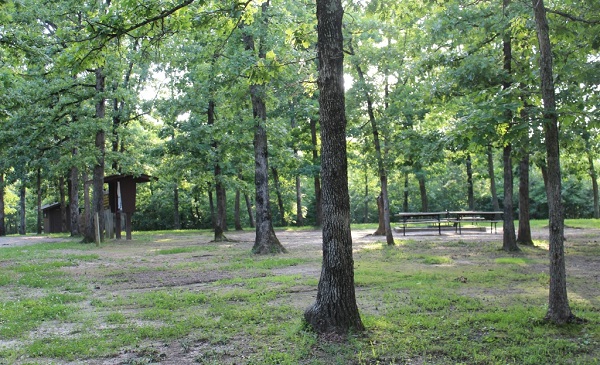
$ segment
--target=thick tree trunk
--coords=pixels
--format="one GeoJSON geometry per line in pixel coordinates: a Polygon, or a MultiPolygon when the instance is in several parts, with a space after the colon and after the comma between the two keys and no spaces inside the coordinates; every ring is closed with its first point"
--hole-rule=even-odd
{"type": "Polygon", "coordinates": [[[492,206],[494,211],[500,211],[500,207],[497,192],[495,176],[495,172],[493,154],[492,147],[488,146],[487,154],[488,160],[488,172],[490,180],[490,190],[492,197],[492,206]]]}
{"type": "Polygon", "coordinates": [[[0,236],[5,236],[7,232],[6,233],[5,218],[5,204],[4,195],[5,197],[4,174],[0,172],[0,236]]]}
{"type": "Polygon", "coordinates": [[[558,115],[556,109],[555,90],[553,81],[552,60],[552,55],[548,24],[543,0],[532,0],[539,46],[541,88],[543,103],[543,125],[544,129],[547,160],[547,193],[549,212],[549,241],[550,269],[549,304],[546,319],[554,323],[561,324],[573,321],[575,318],[571,311],[567,297],[566,274],[564,251],[564,219],[561,198],[561,178],[559,144],[558,115]]]}
{"type": "Polygon", "coordinates": [[[234,222],[235,230],[238,231],[244,230],[243,229],[241,222],[241,193],[239,188],[236,188],[234,206],[234,222]]]}
{"type": "MultiPolygon", "coordinates": [[[[267,117],[265,100],[266,92],[264,84],[250,84],[250,92],[252,104],[253,114],[255,124],[254,129],[255,174],[255,187],[256,195],[255,199],[256,209],[256,237],[252,252],[259,254],[281,253],[286,251],[279,241],[273,228],[271,215],[268,182],[268,148],[266,126],[267,117]]],[[[255,40],[252,34],[246,33],[243,37],[246,50],[253,52],[255,51],[255,40]]],[[[266,13],[269,6],[269,0],[261,5],[263,26],[266,27],[267,14],[266,13]]],[[[262,41],[258,48],[258,58],[265,58],[266,54],[263,45],[262,41]]]]}
{"type": "Polygon", "coordinates": [[[519,222],[517,238],[517,243],[524,245],[533,245],[533,242],[531,234],[530,217],[529,210],[530,210],[529,199],[529,155],[525,147],[521,150],[523,154],[519,164],[519,222]]]}
{"type": "Polygon", "coordinates": [[[345,102],[343,79],[343,48],[342,25],[343,10],[340,0],[317,0],[319,76],[318,83],[320,91],[319,103],[321,122],[321,149],[322,165],[321,173],[323,184],[323,257],[321,275],[319,281],[316,302],[305,311],[304,316],[307,323],[318,333],[330,333],[347,334],[350,330],[359,331],[364,330],[356,302],[352,250],[352,240],[350,226],[350,207],[347,174],[345,102]]]}
{"type": "Polygon", "coordinates": [[[20,219],[19,230],[19,234],[21,235],[25,235],[26,233],[26,185],[24,180],[22,180],[21,183],[19,194],[20,219]]]}
{"type": "Polygon", "coordinates": [[[37,214],[36,231],[37,235],[42,234],[43,228],[42,203],[42,194],[41,173],[41,169],[38,168],[36,176],[36,183],[37,201],[36,208],[37,214]]]}
{"type": "MultiPolygon", "coordinates": [[[[322,196],[320,178],[320,172],[314,174],[314,184],[315,206],[315,226],[320,227],[322,226],[322,202],[321,204],[322,196]]],[[[320,159],[318,153],[318,149],[317,132],[316,125],[317,121],[311,117],[310,122],[311,137],[312,145],[312,161],[315,166],[320,166],[320,159]]]]}
{"type": "Polygon", "coordinates": [[[178,230],[181,229],[181,222],[179,209],[179,196],[178,183],[177,180],[174,184],[173,189],[173,206],[174,206],[173,210],[174,229],[178,230]]]}
{"type": "Polygon", "coordinates": [[[286,226],[287,222],[285,219],[285,210],[282,196],[281,191],[281,186],[280,182],[278,169],[271,167],[271,169],[273,176],[273,182],[275,187],[275,191],[277,199],[278,210],[280,217],[280,226],[286,226]]]}
{"type": "Polygon", "coordinates": [[[473,178],[472,163],[470,154],[468,154],[466,160],[467,183],[468,209],[472,211],[475,209],[474,204],[474,197],[473,178]]]}
{"type": "Polygon", "coordinates": [[[512,147],[510,143],[504,147],[503,152],[504,176],[504,209],[503,232],[503,250],[508,251],[518,251],[520,250],[516,242],[516,237],[514,223],[513,189],[512,152],[512,147]]]}

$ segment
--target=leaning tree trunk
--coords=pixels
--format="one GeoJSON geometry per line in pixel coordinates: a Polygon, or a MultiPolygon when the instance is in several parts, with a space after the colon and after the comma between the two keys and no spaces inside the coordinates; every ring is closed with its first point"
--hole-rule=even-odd
{"type": "Polygon", "coordinates": [[[253,212],[252,206],[249,195],[245,193],[244,192],[244,196],[246,204],[247,211],[248,215],[249,225],[251,228],[255,228],[256,225],[255,220],[255,216],[253,212]]]}
{"type": "Polygon", "coordinates": [[[307,323],[318,333],[331,333],[346,334],[352,330],[359,331],[364,330],[356,302],[352,250],[352,240],[350,226],[350,208],[347,173],[345,99],[343,81],[343,46],[342,25],[343,9],[340,0],[317,0],[319,76],[318,82],[319,90],[319,106],[321,121],[321,151],[322,165],[321,173],[323,185],[323,255],[321,275],[319,281],[316,302],[305,311],[304,316],[307,323]]]}
{"type": "Polygon", "coordinates": [[[0,236],[5,236],[6,234],[5,217],[5,210],[4,195],[5,191],[4,182],[4,174],[0,172],[0,236]]]}
{"type": "Polygon", "coordinates": [[[561,198],[561,178],[559,144],[558,115],[556,109],[555,91],[552,70],[552,55],[548,24],[543,0],[532,0],[539,46],[541,88],[543,103],[543,125],[544,129],[547,160],[547,196],[549,212],[549,241],[550,271],[549,304],[545,319],[553,323],[562,324],[573,321],[575,318],[571,311],[567,297],[566,274],[564,251],[564,219],[561,198]]]}
{"type": "Polygon", "coordinates": [[[244,229],[243,228],[241,222],[241,206],[240,208],[241,200],[241,193],[239,188],[236,188],[235,194],[234,205],[234,226],[236,231],[240,231],[244,229]]]}
{"type": "Polygon", "coordinates": [[[526,148],[522,148],[523,155],[519,164],[519,222],[517,238],[517,243],[524,245],[533,245],[531,233],[530,218],[529,209],[530,211],[529,196],[529,154],[526,148]]]}
{"type": "MultiPolygon", "coordinates": [[[[281,244],[278,239],[273,228],[270,205],[268,182],[268,150],[266,126],[267,117],[265,99],[266,90],[264,84],[252,83],[250,86],[250,91],[254,121],[255,182],[256,199],[256,236],[252,251],[257,254],[278,253],[287,252],[281,244]]],[[[255,52],[255,43],[254,36],[248,32],[242,37],[247,51],[255,52]]],[[[269,5],[269,1],[265,1],[261,6],[262,10],[263,22],[262,26],[266,27],[266,12],[269,5]]],[[[266,56],[262,41],[258,48],[258,57],[264,59],[266,56]]]]}

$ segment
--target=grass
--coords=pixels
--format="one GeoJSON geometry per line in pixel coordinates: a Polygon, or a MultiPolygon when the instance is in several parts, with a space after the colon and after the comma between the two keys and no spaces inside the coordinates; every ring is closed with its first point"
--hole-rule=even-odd
{"type": "MultiPolygon", "coordinates": [[[[355,248],[355,275],[357,300],[367,332],[351,335],[347,342],[323,341],[305,327],[301,319],[304,309],[314,301],[321,260],[320,255],[297,250],[286,255],[256,256],[249,253],[250,245],[223,243],[197,244],[210,241],[210,232],[177,232],[140,233],[132,242],[108,243],[99,248],[70,241],[0,249],[0,364],[36,364],[97,361],[113,358],[115,363],[145,364],[177,359],[182,363],[217,364],[389,364],[412,363],[437,364],[600,364],[600,335],[599,284],[576,273],[569,277],[572,311],[589,322],[577,325],[554,326],[541,321],[546,311],[548,274],[539,270],[540,264],[547,265],[547,250],[526,247],[517,255],[499,253],[497,242],[450,241],[446,243],[399,240],[394,248],[377,241],[355,248]]],[[[591,258],[600,256],[600,246],[591,240],[572,243],[568,254],[591,258]]]]}

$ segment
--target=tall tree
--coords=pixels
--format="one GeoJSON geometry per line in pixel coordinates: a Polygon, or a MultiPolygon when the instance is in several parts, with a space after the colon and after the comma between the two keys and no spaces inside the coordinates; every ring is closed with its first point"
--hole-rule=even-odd
{"type": "MultiPolygon", "coordinates": [[[[267,125],[266,127],[267,117],[265,96],[266,88],[263,80],[251,80],[249,88],[252,104],[254,123],[255,180],[256,202],[256,236],[252,251],[257,254],[277,253],[286,252],[285,248],[281,245],[274,231],[271,215],[268,182],[268,173],[269,173],[268,162],[267,125]]],[[[243,37],[246,50],[253,53],[257,50],[257,56],[260,61],[266,59],[266,52],[264,43],[265,39],[258,39],[258,47],[256,47],[254,34],[246,31],[243,37]]],[[[269,5],[269,1],[265,1],[261,7],[261,17],[259,21],[259,28],[264,31],[267,26],[267,12],[269,5]]]]}
{"type": "Polygon", "coordinates": [[[549,212],[549,245],[550,269],[549,304],[545,319],[556,324],[562,324],[574,321],[575,317],[571,311],[568,300],[566,282],[566,274],[564,250],[564,220],[561,196],[561,174],[559,146],[558,116],[556,106],[555,90],[553,76],[553,59],[545,6],[543,0],[532,0],[533,9],[539,48],[539,56],[541,91],[543,102],[543,125],[545,136],[547,168],[547,196],[549,212]]]}
{"type": "Polygon", "coordinates": [[[354,279],[354,264],[352,254],[352,241],[350,227],[350,209],[347,172],[345,100],[344,91],[343,68],[344,53],[343,46],[342,23],[344,11],[340,0],[317,0],[317,20],[319,71],[319,113],[321,120],[321,164],[323,215],[323,256],[321,274],[318,286],[316,302],[305,311],[304,318],[309,325],[319,333],[331,333],[346,334],[351,330],[360,331],[364,329],[356,303],[354,279]]]}

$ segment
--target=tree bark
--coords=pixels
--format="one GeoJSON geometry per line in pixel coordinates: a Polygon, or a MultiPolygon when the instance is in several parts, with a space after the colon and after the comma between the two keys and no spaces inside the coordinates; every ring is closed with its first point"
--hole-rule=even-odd
{"type": "Polygon", "coordinates": [[[533,242],[531,234],[530,217],[529,210],[530,210],[529,199],[529,154],[526,148],[522,148],[522,157],[519,164],[519,222],[517,238],[517,243],[524,245],[533,245],[533,242]]]}
{"type": "Polygon", "coordinates": [[[504,209],[503,232],[503,250],[508,251],[518,251],[520,250],[516,242],[516,237],[514,223],[513,189],[512,152],[512,148],[511,144],[507,144],[503,150],[504,180],[504,209]]]}
{"type": "Polygon", "coordinates": [[[383,198],[381,192],[380,193],[376,199],[377,206],[378,210],[378,226],[377,230],[373,233],[373,235],[378,236],[382,236],[386,234],[385,224],[384,217],[384,211],[383,198]]]}
{"type": "Polygon", "coordinates": [[[403,201],[403,212],[408,212],[409,210],[408,200],[409,196],[409,173],[405,171],[404,176],[404,182],[403,201]]]}
{"type": "Polygon", "coordinates": [[[492,197],[492,206],[494,211],[500,211],[499,200],[498,200],[496,184],[494,164],[492,147],[488,146],[487,154],[488,160],[488,172],[490,180],[490,190],[492,197]]]}
{"type": "Polygon", "coordinates": [[[475,209],[474,204],[474,199],[473,178],[472,163],[470,154],[468,154],[466,160],[467,183],[468,208],[472,211],[475,209]]]}
{"type": "Polygon", "coordinates": [[[92,214],[91,209],[90,187],[91,183],[88,179],[88,175],[86,170],[83,174],[82,178],[84,182],[84,215],[83,219],[80,219],[80,231],[82,231],[84,237],[82,241],[83,243],[88,242],[85,237],[92,236],[94,235],[94,231],[91,216],[92,214]]]}
{"type": "Polygon", "coordinates": [[[300,227],[304,225],[303,213],[302,206],[302,190],[301,177],[297,174],[295,178],[296,194],[296,226],[300,227]]]}
{"type": "MultiPolygon", "coordinates": [[[[273,228],[271,215],[268,182],[268,148],[266,126],[267,117],[265,99],[265,88],[264,84],[251,83],[250,90],[254,121],[255,184],[256,224],[256,236],[252,251],[256,254],[282,253],[286,251],[279,241],[273,228]]],[[[247,51],[255,52],[255,40],[252,34],[247,33],[242,37],[247,51]]],[[[266,12],[269,5],[269,1],[265,1],[261,6],[264,25],[266,28],[266,12]]],[[[265,58],[266,54],[262,42],[258,48],[258,58],[265,58]]]]}
{"type": "Polygon", "coordinates": [[[555,89],[553,81],[552,60],[552,55],[548,24],[543,0],[532,0],[539,47],[541,88],[543,103],[543,125],[544,129],[547,161],[547,196],[549,211],[549,246],[550,264],[549,271],[550,275],[549,298],[549,303],[546,320],[558,324],[572,322],[575,318],[571,311],[567,297],[566,274],[564,251],[564,216],[561,198],[561,179],[559,143],[558,116],[556,110],[555,89]]]}
{"type": "MultiPolygon", "coordinates": [[[[322,226],[322,203],[321,205],[322,195],[320,179],[320,172],[314,174],[314,184],[315,206],[315,226],[320,227],[322,226]]],[[[313,148],[312,151],[312,161],[315,166],[320,166],[320,159],[318,153],[318,146],[316,126],[317,121],[311,117],[310,121],[311,139],[313,148]]]]}
{"type": "Polygon", "coordinates": [[[347,174],[345,98],[343,80],[343,48],[342,25],[343,10],[340,0],[317,0],[319,76],[318,82],[319,90],[319,105],[321,121],[321,155],[322,159],[321,174],[323,186],[323,255],[321,275],[319,281],[316,302],[305,311],[304,316],[306,322],[318,333],[334,333],[345,335],[351,330],[358,331],[364,330],[356,302],[355,294],[352,249],[352,240],[350,226],[350,207],[347,174]]]}
{"type": "Polygon", "coordinates": [[[5,192],[4,173],[0,173],[0,236],[5,236],[7,232],[6,233],[5,218],[5,192]]]}

